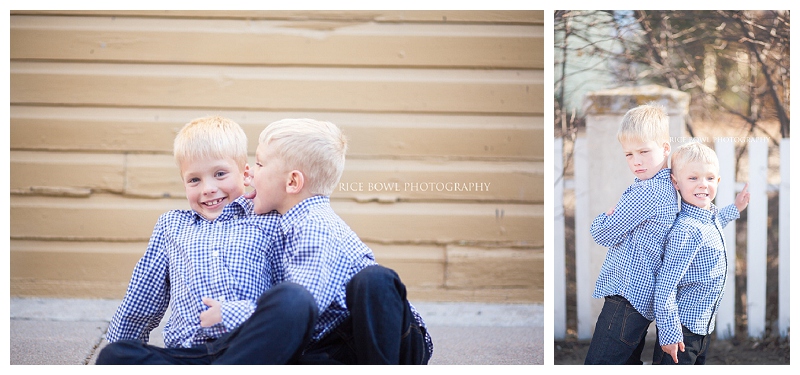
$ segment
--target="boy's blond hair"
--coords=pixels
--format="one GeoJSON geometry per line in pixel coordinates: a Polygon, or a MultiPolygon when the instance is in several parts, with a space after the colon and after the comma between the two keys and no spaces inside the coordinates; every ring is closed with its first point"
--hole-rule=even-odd
{"type": "Polygon", "coordinates": [[[219,116],[209,116],[195,119],[185,125],[178,133],[174,141],[174,158],[179,167],[183,161],[192,161],[205,158],[222,159],[232,159],[243,170],[247,162],[247,137],[243,130],[235,121],[219,116]]]}
{"type": "Polygon", "coordinates": [[[654,103],[650,103],[633,108],[624,115],[617,133],[618,140],[621,142],[633,140],[642,141],[654,141],[660,145],[669,143],[669,119],[663,107],[654,103]]]}
{"type": "Polygon", "coordinates": [[[713,165],[718,173],[719,171],[719,163],[718,158],[714,150],[703,144],[698,142],[690,142],[680,146],[673,151],[670,161],[673,174],[677,174],[687,163],[698,162],[713,165]]]}
{"type": "Polygon", "coordinates": [[[272,123],[263,130],[259,138],[259,144],[271,144],[288,169],[302,171],[310,193],[316,195],[330,196],[339,180],[344,169],[347,140],[338,127],[331,122],[308,119],[284,119],[272,123]]]}

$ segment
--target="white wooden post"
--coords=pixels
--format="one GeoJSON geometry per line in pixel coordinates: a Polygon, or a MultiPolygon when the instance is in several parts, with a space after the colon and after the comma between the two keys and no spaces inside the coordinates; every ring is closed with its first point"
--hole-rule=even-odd
{"type": "Polygon", "coordinates": [[[756,338],[763,337],[765,332],[766,312],[766,268],[768,204],[767,193],[767,168],[768,142],[760,140],[753,140],[748,143],[749,173],[749,189],[751,196],[747,209],[747,310],[748,336],[756,338]]]}
{"type": "MultiPolygon", "coordinates": [[[[735,335],[735,307],[736,293],[735,289],[736,279],[736,222],[732,221],[723,230],[725,240],[727,259],[727,278],[723,297],[717,314],[715,331],[718,339],[729,339],[735,335]]],[[[717,189],[715,204],[721,208],[733,203],[737,192],[736,186],[735,155],[735,148],[733,142],[717,139],[714,146],[720,165],[719,175],[721,179],[717,189]]]]}
{"type": "Polygon", "coordinates": [[[554,145],[554,242],[554,250],[553,254],[554,272],[553,306],[554,318],[554,338],[557,340],[563,340],[566,336],[566,272],[565,249],[565,226],[564,207],[563,202],[564,198],[563,151],[563,138],[554,138],[554,145]]]}
{"type": "Polygon", "coordinates": [[[781,176],[779,196],[779,253],[778,257],[779,261],[778,269],[779,277],[779,307],[778,316],[779,332],[781,337],[788,337],[789,333],[790,315],[790,250],[789,246],[790,242],[790,176],[790,138],[785,138],[781,140],[780,149],[780,174],[781,176]]]}
{"type": "Polygon", "coordinates": [[[577,328],[577,336],[579,340],[586,340],[591,339],[594,324],[597,316],[594,312],[592,306],[595,273],[590,272],[590,264],[592,256],[590,252],[590,245],[592,241],[590,231],[591,222],[593,218],[589,209],[589,167],[588,140],[584,137],[576,137],[573,153],[574,163],[575,219],[575,257],[577,328]]]}

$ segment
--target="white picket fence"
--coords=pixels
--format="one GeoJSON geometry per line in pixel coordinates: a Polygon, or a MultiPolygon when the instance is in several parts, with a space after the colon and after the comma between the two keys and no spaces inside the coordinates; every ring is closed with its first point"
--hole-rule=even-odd
{"type": "MultiPolygon", "coordinates": [[[[780,140],[780,186],[770,186],[767,179],[768,141],[748,142],[749,178],[750,203],[747,208],[747,273],[746,296],[748,337],[763,337],[765,333],[767,298],[767,232],[779,230],[778,271],[779,288],[778,327],[780,337],[788,337],[790,318],[790,261],[789,246],[790,138],[780,140]],[[779,213],[773,213],[779,217],[779,228],[768,228],[768,204],[767,193],[770,189],[779,191],[779,213]]],[[[565,237],[565,227],[563,197],[567,189],[575,189],[575,227],[588,230],[575,230],[577,335],[578,340],[589,340],[597,317],[591,312],[591,303],[595,280],[588,272],[588,247],[592,240],[588,229],[596,213],[588,212],[586,200],[588,167],[587,140],[579,136],[574,145],[574,180],[565,180],[562,175],[564,163],[563,150],[564,140],[556,137],[554,145],[554,193],[555,197],[554,210],[554,339],[559,340],[566,338],[567,324],[565,237]]],[[[736,267],[729,267],[726,289],[717,317],[716,334],[719,339],[730,339],[735,333],[735,299],[740,297],[735,288],[736,267]]],[[[720,175],[735,176],[735,165],[734,142],[723,138],[715,141],[714,148],[720,161],[720,175]]],[[[719,184],[715,204],[720,207],[733,203],[735,196],[744,186],[743,181],[735,184],[719,184]]],[[[728,265],[736,265],[736,225],[728,225],[724,230],[728,252],[728,265]]]]}

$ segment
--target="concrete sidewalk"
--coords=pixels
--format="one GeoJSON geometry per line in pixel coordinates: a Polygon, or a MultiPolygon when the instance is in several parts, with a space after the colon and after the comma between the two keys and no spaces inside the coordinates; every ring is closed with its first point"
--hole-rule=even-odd
{"type": "MultiPolygon", "coordinates": [[[[425,320],[434,342],[434,353],[430,365],[530,365],[543,364],[543,307],[539,304],[425,303],[411,301],[425,320]]],[[[115,300],[12,298],[10,302],[10,365],[93,365],[98,352],[106,343],[104,337],[109,321],[120,301],[115,300]]],[[[163,345],[160,327],[151,334],[151,344],[163,345]]]]}

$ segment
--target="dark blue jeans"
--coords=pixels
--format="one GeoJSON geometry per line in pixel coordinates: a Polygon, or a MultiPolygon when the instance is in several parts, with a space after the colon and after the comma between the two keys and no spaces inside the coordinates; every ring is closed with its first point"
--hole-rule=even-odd
{"type": "Polygon", "coordinates": [[[316,302],[306,289],[296,284],[282,283],[270,289],[260,297],[255,313],[239,327],[215,341],[190,348],[162,348],[141,343],[137,340],[128,340],[112,343],[102,350],[96,364],[258,364],[427,364],[429,359],[423,331],[415,322],[406,299],[406,289],[395,272],[382,266],[371,266],[359,272],[347,285],[347,300],[350,316],[330,333],[320,340],[309,345],[318,314],[316,302]]]}
{"type": "Polygon", "coordinates": [[[300,364],[427,364],[430,358],[425,339],[425,329],[419,326],[414,318],[407,300],[406,288],[395,271],[375,264],[364,269],[354,276],[348,284],[346,290],[346,301],[350,314],[345,321],[318,342],[312,343],[300,358],[300,364]]]}
{"type": "Polygon", "coordinates": [[[266,291],[259,299],[253,315],[237,328],[214,341],[189,348],[163,348],[142,343],[138,340],[125,340],[111,343],[101,351],[96,361],[97,365],[110,364],[151,364],[156,365],[179,364],[283,364],[297,361],[301,353],[301,349],[309,343],[318,314],[318,308],[312,295],[301,285],[290,283],[282,283],[266,291]]]}
{"type": "Polygon", "coordinates": [[[626,299],[620,296],[607,296],[597,321],[584,364],[642,364],[641,355],[644,348],[646,335],[651,321],[642,316],[626,299]]]}
{"type": "MultiPolygon", "coordinates": [[[[683,325],[682,330],[684,338],[685,352],[678,350],[677,354],[679,363],[675,363],[670,355],[663,351],[658,343],[655,345],[653,355],[653,365],[704,365],[710,345],[711,335],[698,335],[693,333],[683,325]]],[[[658,334],[658,329],[655,330],[658,334]]]]}

